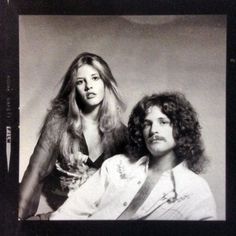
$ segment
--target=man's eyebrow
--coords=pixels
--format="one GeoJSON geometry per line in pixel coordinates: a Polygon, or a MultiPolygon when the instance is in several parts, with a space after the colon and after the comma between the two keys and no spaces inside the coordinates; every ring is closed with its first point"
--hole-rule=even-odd
{"type": "MultiPolygon", "coordinates": [[[[156,117],[157,120],[171,120],[167,117],[156,117]]],[[[147,118],[144,118],[144,122],[145,121],[151,122],[151,120],[147,118]]]]}
{"type": "Polygon", "coordinates": [[[169,118],[167,117],[158,117],[158,119],[168,119],[169,121],[169,118]]]}
{"type": "Polygon", "coordinates": [[[164,121],[165,122],[171,122],[171,120],[167,117],[159,117],[158,120],[162,122],[164,121]]]}

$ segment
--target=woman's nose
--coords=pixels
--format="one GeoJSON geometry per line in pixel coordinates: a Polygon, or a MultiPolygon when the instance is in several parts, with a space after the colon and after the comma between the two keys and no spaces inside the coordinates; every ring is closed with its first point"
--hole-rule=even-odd
{"type": "Polygon", "coordinates": [[[86,82],[85,85],[85,89],[86,91],[92,88],[92,83],[90,82],[86,82]]]}

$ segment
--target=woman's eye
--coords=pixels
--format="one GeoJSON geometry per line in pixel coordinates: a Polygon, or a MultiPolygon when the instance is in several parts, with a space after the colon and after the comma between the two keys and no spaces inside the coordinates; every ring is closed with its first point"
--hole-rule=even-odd
{"type": "Polygon", "coordinates": [[[96,81],[97,80],[101,77],[98,76],[95,76],[91,78],[96,81]]]}
{"type": "Polygon", "coordinates": [[[83,82],[83,80],[77,80],[76,83],[77,85],[81,85],[83,82]]]}

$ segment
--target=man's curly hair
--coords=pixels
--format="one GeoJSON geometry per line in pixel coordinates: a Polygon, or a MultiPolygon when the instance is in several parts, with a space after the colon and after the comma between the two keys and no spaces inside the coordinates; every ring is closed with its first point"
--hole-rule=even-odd
{"type": "Polygon", "coordinates": [[[190,103],[183,94],[176,92],[165,92],[158,94],[154,94],[150,96],[145,96],[142,100],[137,103],[132,112],[130,116],[128,124],[129,138],[129,144],[128,149],[129,153],[132,157],[139,158],[144,155],[148,155],[149,153],[144,140],[143,133],[143,127],[144,121],[146,114],[147,109],[152,106],[158,106],[165,115],[170,119],[173,129],[173,136],[176,143],[176,147],[174,148],[174,152],[179,162],[185,160],[189,169],[190,169],[196,173],[200,173],[203,169],[203,165],[207,159],[205,158],[203,145],[201,139],[201,129],[196,112],[190,103]]]}

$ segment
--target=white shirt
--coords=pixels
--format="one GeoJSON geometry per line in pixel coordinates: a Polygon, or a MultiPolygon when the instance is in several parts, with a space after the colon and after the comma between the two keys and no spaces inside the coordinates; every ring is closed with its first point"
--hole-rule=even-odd
{"type": "MultiPolygon", "coordinates": [[[[101,167],[86,183],[76,190],[60,208],[50,216],[50,220],[116,220],[129,205],[145,181],[148,171],[148,164],[149,160],[146,155],[135,162],[131,162],[129,158],[123,155],[117,155],[106,160],[101,167]]],[[[136,220],[140,219],[147,220],[216,220],[216,210],[214,198],[207,183],[204,179],[193,172],[186,167],[186,163],[182,162],[174,168],[163,173],[149,195],[130,220],[136,220]]]]}

